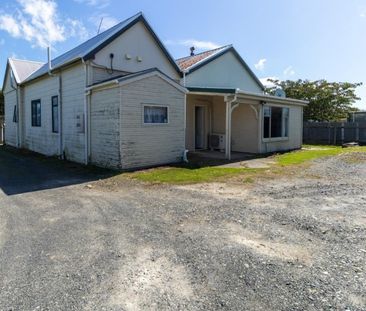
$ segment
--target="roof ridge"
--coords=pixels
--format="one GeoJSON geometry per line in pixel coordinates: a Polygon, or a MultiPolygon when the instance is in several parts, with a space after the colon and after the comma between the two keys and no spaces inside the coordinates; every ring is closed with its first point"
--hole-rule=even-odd
{"type": "Polygon", "coordinates": [[[201,55],[205,53],[214,51],[223,49],[229,47],[233,46],[231,45],[233,44],[228,44],[226,45],[212,49],[201,52],[197,54],[187,56],[176,59],[176,61],[179,61],[184,59],[188,59],[188,58],[201,55]]]}
{"type": "Polygon", "coordinates": [[[14,58],[10,57],[7,59],[12,60],[26,62],[38,63],[39,64],[44,64],[47,62],[42,62],[30,60],[22,59],[14,58]]]}
{"type": "Polygon", "coordinates": [[[102,32],[98,33],[97,35],[93,36],[85,41],[81,42],[80,44],[56,57],[51,60],[51,62],[78,48],[82,45],[83,45],[90,41],[95,39],[96,38],[101,36],[107,32],[111,31],[112,29],[116,28],[116,29],[121,26],[121,24],[125,23],[129,20],[133,20],[137,18],[138,17],[143,15],[142,12],[140,12],[126,19],[107,29],[102,32]]]}
{"type": "MultiPolygon", "coordinates": [[[[115,25],[106,29],[105,30],[90,38],[85,41],[82,42],[82,43],[75,47],[76,48],[80,45],[85,43],[96,38],[97,37],[102,35],[114,28],[119,28],[117,27],[124,23],[128,20],[132,20],[138,17],[143,15],[141,11],[136,14],[128,18],[121,21],[115,25]]],[[[64,53],[66,53],[74,49],[74,48],[70,50],[66,52],[64,53]]]]}

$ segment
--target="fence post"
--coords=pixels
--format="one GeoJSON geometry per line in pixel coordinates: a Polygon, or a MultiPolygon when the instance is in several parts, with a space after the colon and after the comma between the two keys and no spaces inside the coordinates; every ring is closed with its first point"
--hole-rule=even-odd
{"type": "Polygon", "coordinates": [[[344,124],[342,121],[341,126],[341,143],[343,146],[345,134],[344,124]]]}
{"type": "Polygon", "coordinates": [[[328,122],[327,126],[328,124],[328,143],[330,146],[331,142],[331,126],[329,122],[328,122]]]}
{"type": "Polygon", "coordinates": [[[334,140],[333,144],[336,145],[337,143],[337,126],[335,122],[334,125],[334,140]]]}
{"type": "Polygon", "coordinates": [[[356,125],[356,142],[359,142],[359,123],[358,122],[354,125],[356,125]]]}

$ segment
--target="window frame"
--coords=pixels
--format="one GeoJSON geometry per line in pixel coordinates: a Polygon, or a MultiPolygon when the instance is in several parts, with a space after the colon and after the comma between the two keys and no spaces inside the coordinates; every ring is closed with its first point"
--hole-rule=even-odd
{"type": "Polygon", "coordinates": [[[31,100],[31,126],[34,127],[41,127],[42,125],[42,110],[41,99],[31,100]],[[40,112],[39,117],[39,121],[38,119],[37,108],[37,104],[39,104],[40,112]],[[33,117],[35,111],[36,119],[33,118],[33,117]]]}
{"type": "Polygon", "coordinates": [[[170,124],[170,107],[167,105],[151,103],[143,103],[142,106],[142,124],[145,126],[165,126],[170,124]],[[151,107],[162,108],[166,108],[167,112],[167,122],[163,123],[153,123],[145,122],[145,107],[151,107]]]}
{"type": "Polygon", "coordinates": [[[59,110],[59,96],[57,95],[51,97],[51,108],[52,126],[52,133],[59,133],[59,117],[60,119],[59,110]],[[55,126],[54,111],[53,112],[54,106],[58,107],[57,108],[57,112],[58,116],[57,121],[57,130],[55,130],[55,126]],[[57,103],[55,105],[54,100],[55,99],[57,99],[57,103]]]}
{"type": "Polygon", "coordinates": [[[267,105],[263,105],[262,114],[262,133],[261,137],[263,142],[268,142],[285,141],[289,140],[290,130],[289,126],[290,114],[290,107],[286,106],[279,105],[273,104],[265,104],[267,105]],[[281,135],[283,136],[277,137],[271,137],[272,123],[272,107],[280,108],[282,109],[281,118],[281,135]],[[265,108],[270,108],[269,125],[269,137],[267,138],[264,137],[264,120],[265,116],[264,114],[265,108]],[[288,113],[287,116],[287,136],[284,136],[286,132],[286,128],[285,121],[286,120],[284,112],[287,108],[288,113]]]}

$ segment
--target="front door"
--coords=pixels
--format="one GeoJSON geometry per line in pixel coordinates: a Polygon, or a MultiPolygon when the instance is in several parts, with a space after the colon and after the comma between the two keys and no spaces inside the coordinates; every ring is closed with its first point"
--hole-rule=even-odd
{"type": "Polygon", "coordinates": [[[204,107],[200,106],[196,106],[195,109],[195,149],[204,149],[205,147],[205,130],[204,132],[205,124],[205,112],[204,107]]]}

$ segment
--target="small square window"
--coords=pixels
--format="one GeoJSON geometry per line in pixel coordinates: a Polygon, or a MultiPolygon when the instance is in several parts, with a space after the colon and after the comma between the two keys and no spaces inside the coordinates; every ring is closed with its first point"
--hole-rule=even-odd
{"type": "Polygon", "coordinates": [[[263,110],[263,138],[268,139],[275,138],[273,139],[280,138],[288,138],[289,134],[289,108],[284,107],[270,106],[265,106],[263,110]]]}
{"type": "Polygon", "coordinates": [[[144,124],[167,124],[168,122],[168,107],[166,106],[144,105],[144,124]]]}

